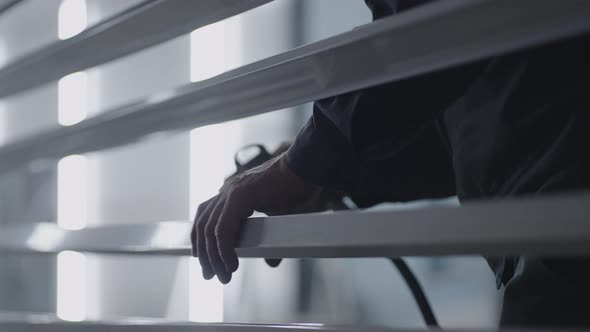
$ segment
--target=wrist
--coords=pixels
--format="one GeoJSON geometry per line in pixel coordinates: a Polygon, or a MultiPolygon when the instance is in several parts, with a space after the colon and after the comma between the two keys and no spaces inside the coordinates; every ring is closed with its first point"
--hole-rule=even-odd
{"type": "Polygon", "coordinates": [[[296,187],[298,187],[310,192],[317,191],[321,190],[321,187],[314,184],[306,180],[301,176],[296,173],[290,166],[284,153],[278,161],[278,165],[280,173],[288,179],[290,183],[296,187]]]}

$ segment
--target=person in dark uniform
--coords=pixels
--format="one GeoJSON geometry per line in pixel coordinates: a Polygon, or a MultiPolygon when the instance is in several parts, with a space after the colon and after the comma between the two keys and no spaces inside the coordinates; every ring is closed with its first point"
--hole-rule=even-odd
{"type": "MultiPolygon", "coordinates": [[[[387,201],[406,201],[455,195],[462,201],[579,190],[590,187],[590,63],[590,36],[584,35],[462,65],[325,99],[315,102],[312,116],[284,155],[234,177],[227,182],[217,195],[199,206],[192,234],[193,254],[199,258],[206,280],[216,275],[222,283],[228,283],[239,265],[234,246],[241,224],[254,210],[270,214],[284,214],[318,210],[317,199],[326,188],[355,194],[364,206],[387,201]]],[[[505,286],[501,325],[556,325],[590,326],[589,306],[586,299],[590,298],[590,262],[586,259],[523,257],[487,258],[497,278],[497,288],[505,286]]],[[[422,4],[429,1],[395,0],[365,0],[376,20],[422,4]]]]}

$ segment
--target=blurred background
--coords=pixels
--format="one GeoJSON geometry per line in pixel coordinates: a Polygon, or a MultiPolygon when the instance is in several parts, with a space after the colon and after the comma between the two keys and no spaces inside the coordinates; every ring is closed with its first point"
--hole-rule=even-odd
{"type": "MultiPolygon", "coordinates": [[[[130,317],[154,317],[203,322],[218,321],[259,323],[298,322],[384,325],[394,327],[413,327],[424,326],[417,307],[399,274],[387,259],[286,260],[277,268],[269,268],[262,259],[244,259],[231,285],[223,286],[216,281],[203,281],[197,261],[191,258],[114,256],[63,252],[56,256],[0,256],[0,312],[31,312],[54,313],[64,320],[111,319],[130,317]]],[[[310,113],[310,105],[184,132],[157,134],[132,145],[83,155],[68,156],[51,165],[35,163],[0,177],[0,222],[2,226],[15,223],[54,222],[68,229],[120,223],[145,223],[170,220],[191,220],[198,204],[216,193],[226,176],[234,172],[233,153],[246,144],[261,143],[272,149],[294,137],[310,113]]],[[[229,69],[343,32],[370,22],[370,14],[362,0],[277,0],[271,3],[140,52],[85,71],[69,75],[56,82],[0,100],[0,144],[9,143],[54,127],[71,125],[154,93],[208,78],[229,69]]],[[[492,274],[482,257],[449,257],[445,258],[410,258],[409,263],[423,284],[440,322],[444,327],[491,327],[496,325],[499,308],[499,299],[492,274]]],[[[25,0],[0,16],[0,66],[59,39],[70,38],[89,26],[140,2],[135,0],[25,0]]]]}

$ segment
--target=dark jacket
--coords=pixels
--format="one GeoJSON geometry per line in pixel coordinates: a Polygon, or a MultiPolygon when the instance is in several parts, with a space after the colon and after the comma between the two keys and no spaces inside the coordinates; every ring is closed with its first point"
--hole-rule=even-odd
{"type": "MultiPolygon", "coordinates": [[[[497,197],[586,188],[590,187],[590,88],[590,39],[587,35],[533,48],[317,101],[314,105],[313,115],[298,135],[287,155],[287,162],[298,175],[316,184],[341,189],[355,194],[364,206],[385,201],[402,201],[458,195],[461,200],[497,197]]],[[[366,0],[376,19],[391,15],[401,9],[407,9],[426,1],[391,1],[366,0]]],[[[490,260],[500,283],[506,283],[513,274],[514,260],[507,258],[490,260]]]]}

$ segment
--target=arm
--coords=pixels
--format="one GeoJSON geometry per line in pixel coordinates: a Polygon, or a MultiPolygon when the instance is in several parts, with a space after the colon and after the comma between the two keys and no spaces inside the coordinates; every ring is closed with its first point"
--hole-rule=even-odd
{"type": "Polygon", "coordinates": [[[443,111],[458,99],[481,72],[485,62],[481,62],[415,77],[325,99],[315,103],[313,116],[304,128],[287,154],[286,161],[294,172],[308,181],[320,186],[327,186],[344,191],[355,197],[359,194],[369,201],[406,201],[428,197],[446,197],[455,193],[453,172],[443,126],[439,126],[443,111]]]}
{"type": "Polygon", "coordinates": [[[370,171],[389,162],[392,167],[387,173],[393,177],[392,186],[387,187],[402,200],[412,199],[417,195],[428,195],[436,181],[419,181],[426,173],[418,174],[418,170],[437,169],[434,173],[443,178],[441,190],[452,192],[452,173],[448,174],[451,165],[438,165],[429,157],[441,156],[441,138],[432,133],[432,121],[463,91],[470,80],[474,69],[468,66],[380,86],[323,100],[316,103],[313,117],[298,135],[293,145],[286,154],[241,174],[234,178],[221,188],[219,194],[199,206],[192,233],[193,255],[198,256],[207,280],[216,275],[222,283],[227,283],[238,266],[238,260],[234,250],[234,246],[241,224],[254,210],[270,214],[315,211],[314,203],[324,186],[354,191],[361,188],[370,171]],[[418,181],[407,182],[408,177],[418,181]]]}
{"type": "Polygon", "coordinates": [[[204,279],[211,279],[215,274],[222,283],[228,283],[231,279],[231,274],[238,269],[238,259],[235,253],[234,248],[240,227],[243,221],[255,211],[263,212],[270,215],[277,214],[287,214],[292,211],[309,212],[314,211],[314,198],[321,193],[321,188],[306,182],[290,170],[281,155],[261,165],[241,173],[227,181],[216,196],[201,204],[198,208],[191,234],[193,255],[198,257],[202,268],[204,279]]]}
{"type": "MultiPolygon", "coordinates": [[[[222,283],[230,282],[232,273],[239,267],[234,247],[241,224],[254,210],[269,214],[317,211],[316,200],[324,186],[353,192],[380,193],[366,200],[371,201],[387,199],[408,200],[423,196],[451,195],[454,190],[452,173],[433,120],[461,93],[473,78],[479,67],[471,65],[387,84],[322,100],[315,103],[313,116],[299,134],[287,154],[243,173],[221,188],[219,194],[199,206],[191,235],[194,256],[198,256],[206,280],[216,275],[222,283]],[[381,174],[389,179],[386,186],[379,189],[371,183],[385,183],[375,176],[381,174]]],[[[371,8],[375,18],[379,18],[382,8],[371,8]]],[[[394,5],[397,1],[370,1],[394,5]]]]}

